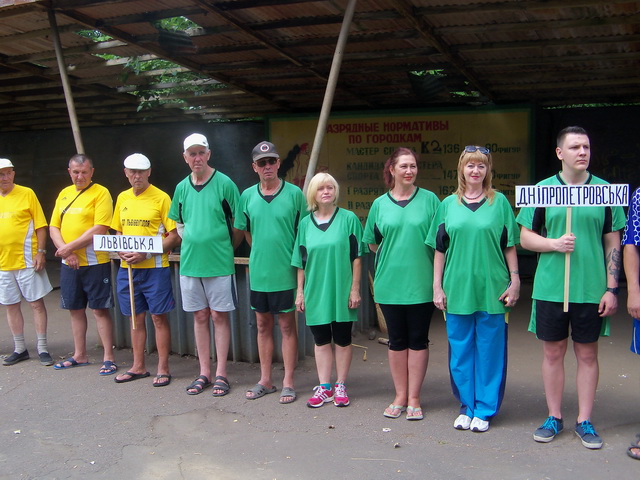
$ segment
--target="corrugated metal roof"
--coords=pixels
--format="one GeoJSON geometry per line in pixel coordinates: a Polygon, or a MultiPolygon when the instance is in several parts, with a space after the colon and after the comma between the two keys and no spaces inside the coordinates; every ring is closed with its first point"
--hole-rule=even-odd
{"type": "MultiPolygon", "coordinates": [[[[54,9],[81,126],[116,124],[219,118],[260,117],[270,113],[319,111],[347,0],[316,1],[304,0],[126,0],[0,0],[0,127],[1,131],[65,127],[69,125],[47,12],[54,9]],[[173,107],[160,106],[138,113],[141,92],[186,85],[184,80],[171,82],[176,72],[194,71],[193,84],[208,86],[208,90],[160,93],[166,98],[183,102],[173,107]],[[154,23],[158,20],[182,15],[198,25],[185,37],[166,40],[154,23]],[[126,67],[151,58],[168,60],[178,64],[162,72],[145,72],[126,67]],[[78,30],[99,30],[114,40],[97,42],[77,34],[78,30]],[[116,56],[100,58],[99,53],[116,56]]],[[[544,106],[596,103],[632,103],[640,101],[640,2],[620,0],[599,1],[593,0],[459,0],[435,2],[428,0],[358,0],[332,109],[380,109],[490,103],[501,105],[532,102],[544,106]],[[430,71],[436,75],[411,76],[412,71],[430,71]]]]}

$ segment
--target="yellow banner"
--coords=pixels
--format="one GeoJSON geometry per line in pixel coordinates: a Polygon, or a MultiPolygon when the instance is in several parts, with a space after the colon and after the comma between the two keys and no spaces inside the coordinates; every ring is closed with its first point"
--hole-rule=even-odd
{"type": "MultiPolygon", "coordinates": [[[[327,172],[334,176],[340,185],[341,191],[339,205],[353,211],[364,221],[373,200],[387,191],[382,175],[383,165],[397,147],[407,147],[419,154],[417,186],[433,191],[442,199],[457,189],[457,164],[464,145],[480,145],[491,149],[494,164],[493,186],[507,196],[513,205],[516,184],[531,184],[531,111],[527,107],[522,109],[462,112],[393,113],[376,115],[354,114],[333,115],[329,122],[315,172],[327,172]]],[[[286,180],[303,187],[317,125],[317,117],[270,118],[269,124],[271,141],[276,145],[282,158],[281,174],[286,174],[286,180]]]]}

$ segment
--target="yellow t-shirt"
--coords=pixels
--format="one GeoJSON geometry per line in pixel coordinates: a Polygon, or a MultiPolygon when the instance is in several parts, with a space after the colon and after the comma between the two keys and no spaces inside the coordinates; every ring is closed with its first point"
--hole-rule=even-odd
{"type": "MultiPolygon", "coordinates": [[[[97,225],[103,225],[109,227],[112,219],[113,209],[112,197],[105,187],[94,183],[91,187],[84,191],[73,203],[61,220],[61,212],[75,199],[79,192],[74,185],[64,188],[57,198],[51,219],[50,226],[56,227],[60,229],[63,240],[67,243],[76,239],[89,229],[97,225]]],[[[109,252],[93,250],[93,242],[83,248],[73,252],[78,256],[79,266],[97,265],[109,262],[109,252]]]]}
{"type": "MultiPolygon", "coordinates": [[[[163,191],[152,185],[138,196],[133,194],[133,188],[120,193],[117,199],[111,228],[126,235],[153,236],[162,236],[176,228],[176,223],[168,217],[171,201],[170,197],[163,191]]],[[[160,255],[154,255],[151,259],[132,265],[132,268],[157,268],[169,266],[168,255],[164,253],[160,255]]],[[[127,267],[127,263],[122,260],[121,267],[127,267]]]]}
{"type": "Polygon", "coordinates": [[[34,267],[33,261],[38,248],[44,249],[45,245],[39,246],[37,240],[36,229],[48,226],[41,205],[32,189],[15,184],[13,190],[4,197],[0,196],[0,270],[4,271],[17,270],[34,267]]]}

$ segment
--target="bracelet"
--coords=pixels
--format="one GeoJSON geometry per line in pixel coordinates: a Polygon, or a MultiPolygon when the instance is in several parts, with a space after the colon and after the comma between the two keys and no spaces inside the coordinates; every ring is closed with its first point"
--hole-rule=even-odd
{"type": "Polygon", "coordinates": [[[616,296],[619,294],[619,287],[615,287],[615,288],[608,287],[607,289],[606,287],[606,292],[609,292],[616,296]]]}
{"type": "Polygon", "coordinates": [[[37,249],[37,253],[41,253],[45,254],[48,252],[44,249],[37,249]]]}
{"type": "Polygon", "coordinates": [[[514,270],[509,272],[512,274],[519,274],[519,270],[514,270]]]}

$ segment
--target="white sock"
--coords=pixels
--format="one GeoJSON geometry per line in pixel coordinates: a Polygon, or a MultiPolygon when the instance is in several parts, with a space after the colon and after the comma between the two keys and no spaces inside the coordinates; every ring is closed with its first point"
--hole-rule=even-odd
{"type": "Polygon", "coordinates": [[[24,334],[19,334],[21,335],[13,335],[14,343],[14,351],[19,354],[24,352],[26,349],[24,334]]]}
{"type": "Polygon", "coordinates": [[[37,334],[37,349],[39,354],[44,352],[48,352],[47,338],[46,334],[37,334]]]}

